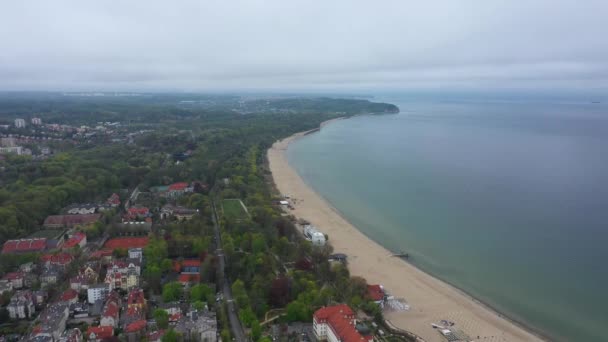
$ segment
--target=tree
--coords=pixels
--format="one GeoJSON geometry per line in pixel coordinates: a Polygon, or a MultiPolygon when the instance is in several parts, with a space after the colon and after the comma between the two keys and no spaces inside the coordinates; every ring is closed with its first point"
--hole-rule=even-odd
{"type": "Polygon", "coordinates": [[[251,336],[254,341],[256,341],[260,338],[262,331],[262,329],[258,320],[256,318],[251,324],[251,336]]]}
{"type": "Polygon", "coordinates": [[[156,321],[157,325],[159,329],[167,329],[169,321],[169,314],[163,309],[155,309],[153,313],[153,316],[156,321]]]}
{"type": "Polygon", "coordinates": [[[197,284],[190,289],[190,301],[192,302],[201,301],[199,302],[209,301],[209,299],[213,298],[213,293],[212,289],[208,286],[204,284],[197,284]]]}
{"type": "Polygon", "coordinates": [[[178,334],[175,330],[171,329],[169,329],[163,336],[161,339],[162,342],[178,342],[180,339],[180,334],[178,334]]]}
{"type": "Polygon", "coordinates": [[[249,306],[249,299],[246,292],[243,281],[239,279],[238,279],[232,284],[232,288],[231,286],[233,296],[237,303],[239,307],[240,308],[244,308],[249,306]]]}
{"type": "Polygon", "coordinates": [[[178,282],[171,282],[164,285],[162,293],[162,297],[164,302],[169,302],[176,301],[180,300],[182,295],[183,291],[182,285],[178,282]]]}

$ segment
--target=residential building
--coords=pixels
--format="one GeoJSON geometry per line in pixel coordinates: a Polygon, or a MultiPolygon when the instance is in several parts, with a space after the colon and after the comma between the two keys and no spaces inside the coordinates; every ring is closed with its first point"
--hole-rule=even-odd
{"type": "Polygon", "coordinates": [[[89,304],[93,304],[98,300],[105,301],[110,291],[109,286],[108,284],[98,284],[96,285],[90,286],[87,290],[87,300],[89,304]]]}
{"type": "Polygon", "coordinates": [[[24,273],[28,273],[33,272],[36,268],[36,264],[32,262],[28,262],[28,263],[21,264],[19,267],[20,271],[24,273]]]}
{"type": "Polygon", "coordinates": [[[43,287],[45,287],[52,284],[56,284],[58,282],[59,278],[61,275],[61,269],[59,266],[51,265],[44,268],[40,276],[40,280],[42,284],[43,287]]]}
{"type": "Polygon", "coordinates": [[[108,339],[114,336],[114,328],[111,326],[100,326],[96,327],[89,327],[87,331],[86,336],[87,341],[92,342],[101,342],[105,339],[108,339]]]}
{"type": "Polygon", "coordinates": [[[10,292],[13,290],[13,286],[11,282],[7,280],[0,280],[0,295],[4,294],[6,292],[10,292]]]}
{"type": "Polygon", "coordinates": [[[177,220],[182,221],[189,220],[195,216],[198,212],[198,210],[185,208],[186,207],[176,206],[171,204],[167,204],[161,208],[160,217],[162,219],[167,219],[174,216],[177,220]]]}
{"type": "Polygon", "coordinates": [[[31,118],[31,123],[34,125],[42,125],[42,121],[41,118],[35,117],[33,118],[31,118]]]}
{"type": "Polygon", "coordinates": [[[121,203],[119,195],[115,193],[113,193],[107,200],[106,202],[112,207],[114,208],[118,207],[121,203]]]}
{"type": "Polygon", "coordinates": [[[44,222],[44,227],[49,229],[72,228],[82,226],[87,226],[92,224],[96,222],[101,218],[101,214],[85,214],[81,215],[75,214],[77,215],[52,215],[47,217],[44,222]]]}
{"type": "Polygon", "coordinates": [[[146,326],[146,319],[141,319],[134,322],[127,324],[124,329],[128,342],[136,342],[141,341],[142,337],[145,336],[146,326]]]}
{"type": "Polygon", "coordinates": [[[68,249],[73,248],[77,246],[82,249],[85,245],[86,247],[87,239],[86,234],[82,232],[74,232],[76,233],[72,234],[70,238],[63,244],[62,249],[68,249]]]}
{"type": "Polygon", "coordinates": [[[324,307],[316,311],[313,316],[313,330],[317,340],[326,340],[329,342],[373,342],[373,336],[362,336],[356,329],[356,319],[353,311],[346,304],[341,304],[333,306],[324,307]]]}
{"type": "Polygon", "coordinates": [[[16,129],[17,128],[25,128],[26,126],[26,121],[24,119],[18,118],[14,121],[16,129]]]}
{"type": "Polygon", "coordinates": [[[31,291],[27,290],[20,291],[16,291],[11,298],[10,303],[6,306],[9,313],[9,317],[13,319],[23,319],[32,317],[35,311],[34,299],[31,291]]]}
{"type": "Polygon", "coordinates": [[[65,331],[64,332],[61,336],[59,340],[59,342],[82,342],[83,340],[83,335],[79,328],[75,328],[73,329],[69,329],[65,331]]]}
{"type": "Polygon", "coordinates": [[[26,150],[28,149],[25,149],[21,146],[15,146],[11,147],[0,147],[0,154],[14,154],[21,155],[26,154],[26,150]]]}
{"type": "Polygon", "coordinates": [[[75,303],[78,301],[78,297],[79,295],[77,291],[73,289],[70,288],[62,293],[59,300],[62,302],[71,303],[69,304],[75,303]]]}
{"type": "Polygon", "coordinates": [[[5,274],[5,276],[1,279],[7,281],[11,283],[12,284],[12,288],[17,289],[21,289],[24,285],[24,275],[23,273],[19,271],[20,272],[12,272],[5,274]]]}
{"type": "Polygon", "coordinates": [[[40,321],[39,325],[35,326],[32,331],[32,335],[35,337],[50,337],[53,341],[57,341],[64,332],[66,327],[66,323],[69,315],[69,305],[65,303],[55,303],[48,306],[41,314],[38,319],[40,321]]]}
{"type": "Polygon", "coordinates": [[[129,248],[128,253],[129,258],[132,259],[138,260],[141,262],[143,258],[143,248],[129,248]]]}
{"type": "Polygon", "coordinates": [[[217,321],[215,313],[207,310],[200,311],[192,311],[186,316],[179,320],[174,327],[175,331],[183,335],[185,340],[214,342],[218,341],[217,336],[217,321]]]}
{"type": "Polygon", "coordinates": [[[68,214],[75,215],[81,215],[92,214],[96,213],[98,209],[98,205],[94,204],[74,204],[65,209],[68,214]]]}
{"type": "Polygon", "coordinates": [[[169,185],[169,186],[166,193],[166,196],[173,198],[178,197],[186,193],[187,192],[192,192],[192,188],[191,187],[190,188],[188,183],[182,182],[178,182],[180,183],[176,183],[169,185]]]}
{"type": "Polygon", "coordinates": [[[69,264],[73,262],[74,258],[70,253],[64,252],[54,254],[46,254],[42,255],[40,259],[44,266],[48,267],[51,266],[56,266],[64,270],[66,269],[69,264]]]}
{"type": "Polygon", "coordinates": [[[4,243],[2,250],[2,254],[32,253],[44,251],[47,247],[47,238],[33,238],[31,239],[27,239],[9,240],[4,243]]]}

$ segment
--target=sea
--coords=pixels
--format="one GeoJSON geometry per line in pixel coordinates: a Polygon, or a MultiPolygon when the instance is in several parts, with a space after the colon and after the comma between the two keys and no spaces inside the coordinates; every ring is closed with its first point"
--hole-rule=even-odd
{"type": "Polygon", "coordinates": [[[364,115],[334,122],[290,145],[287,153],[289,162],[306,182],[366,235],[390,250],[409,252],[411,262],[421,269],[457,287],[509,317],[556,341],[608,341],[608,103],[585,97],[454,96],[391,94],[376,97],[372,100],[393,103],[400,107],[400,114],[364,115]]]}

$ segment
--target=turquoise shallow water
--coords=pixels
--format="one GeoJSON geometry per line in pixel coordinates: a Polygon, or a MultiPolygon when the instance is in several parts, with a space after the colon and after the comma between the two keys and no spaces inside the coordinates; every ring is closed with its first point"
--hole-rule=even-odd
{"type": "Polygon", "coordinates": [[[391,250],[405,250],[413,256],[412,261],[422,269],[455,285],[506,314],[560,341],[608,341],[608,295],[605,290],[608,283],[608,106],[577,101],[480,101],[476,100],[420,101],[393,96],[381,99],[399,105],[402,112],[396,115],[364,116],[336,122],[292,144],[288,150],[289,161],[308,184],[324,197],[367,235],[391,250]]]}

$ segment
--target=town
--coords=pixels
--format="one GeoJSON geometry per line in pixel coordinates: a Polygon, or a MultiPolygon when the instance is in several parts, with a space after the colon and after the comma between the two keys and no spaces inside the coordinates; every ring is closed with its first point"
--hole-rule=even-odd
{"type": "MultiPolygon", "coordinates": [[[[255,341],[412,341],[417,338],[384,322],[382,310],[396,310],[395,301],[380,284],[368,285],[364,278],[349,276],[347,255],[334,252],[327,236],[311,225],[303,225],[290,214],[289,205],[269,181],[264,152],[277,137],[316,127],[323,120],[345,114],[328,109],[327,113],[299,114],[303,108],[295,108],[287,114],[242,114],[228,110],[222,114],[200,114],[198,108],[188,115],[147,117],[141,113],[125,121],[94,121],[93,117],[71,118],[46,125],[47,117],[64,118],[63,114],[26,116],[3,128],[2,173],[0,232],[3,241],[0,268],[0,341],[255,341]]],[[[367,100],[350,102],[352,112],[366,111],[367,100]]],[[[310,99],[311,106],[336,107],[336,102],[310,99]]],[[[287,106],[285,100],[275,99],[277,108],[287,106]]],[[[96,101],[96,97],[86,97],[85,101],[96,101]]]]}

